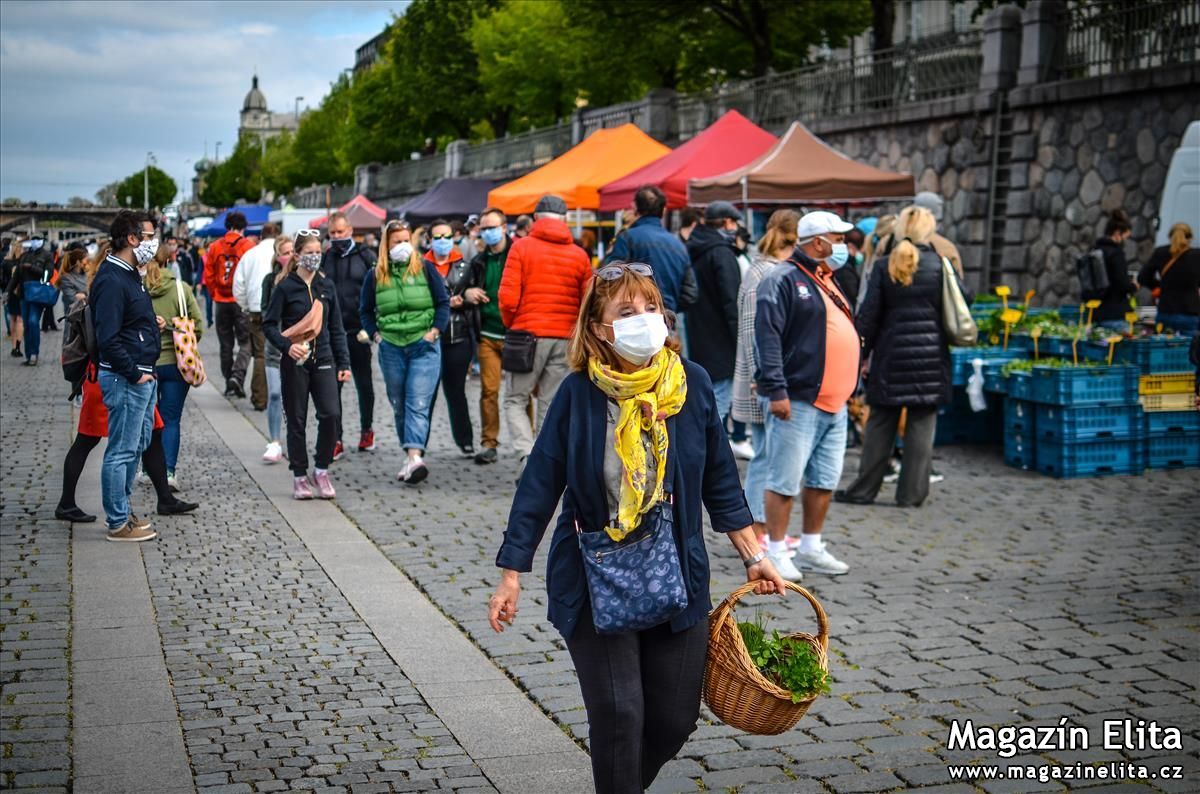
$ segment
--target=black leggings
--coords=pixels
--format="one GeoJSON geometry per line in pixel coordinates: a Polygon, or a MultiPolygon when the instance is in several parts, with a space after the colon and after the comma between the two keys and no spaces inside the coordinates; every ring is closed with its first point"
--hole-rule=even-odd
{"type": "Polygon", "coordinates": [[[291,470],[296,477],[307,475],[309,461],[307,449],[306,430],[310,397],[315,408],[318,427],[315,460],[315,468],[327,469],[331,463],[340,419],[340,411],[335,366],[331,363],[318,366],[310,361],[303,365],[298,365],[286,354],[282,357],[280,369],[282,400],[287,423],[287,448],[291,470]]]}
{"type": "Polygon", "coordinates": [[[597,794],[639,794],[649,787],[663,766],[674,757],[697,725],[708,641],[707,623],[704,619],[685,631],[673,634],[668,623],[637,633],[602,636],[596,634],[590,611],[585,609],[571,638],[566,643],[577,672],[588,716],[593,775],[597,794]]]}
{"type": "MultiPolygon", "coordinates": [[[[443,340],[441,350],[442,358],[441,389],[446,399],[454,443],[460,447],[473,447],[473,432],[465,389],[466,379],[474,356],[475,346],[469,339],[455,344],[448,344],[443,340]]],[[[430,407],[431,416],[436,400],[436,391],[430,407]]]]}
{"type": "MultiPolygon", "coordinates": [[[[77,485],[90,453],[100,443],[101,437],[78,433],[64,460],[62,491],[58,507],[68,510],[76,505],[76,491],[77,485]]],[[[142,454],[143,467],[153,483],[159,503],[170,503],[176,500],[168,487],[166,462],[161,429],[155,429],[152,433],[151,443],[142,454]]]]}
{"type": "MultiPolygon", "coordinates": [[[[346,339],[350,357],[351,371],[359,405],[360,431],[365,432],[373,428],[374,393],[372,367],[372,349],[370,344],[359,342],[356,337],[358,330],[346,330],[346,339]]],[[[343,413],[341,399],[343,383],[337,382],[337,393],[339,408],[339,416],[337,428],[337,440],[344,440],[341,419],[343,413]]]]}

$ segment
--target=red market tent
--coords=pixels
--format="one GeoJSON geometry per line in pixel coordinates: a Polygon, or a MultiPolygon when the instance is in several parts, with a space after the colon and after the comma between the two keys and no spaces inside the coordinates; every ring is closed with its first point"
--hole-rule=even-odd
{"type": "Polygon", "coordinates": [[[669,209],[687,206],[688,179],[714,176],[735,169],[753,161],[777,142],[778,138],[748,120],[736,110],[730,110],[701,132],[664,157],[601,188],[599,210],[607,212],[628,208],[636,191],[644,185],[657,185],[666,195],[669,209]]]}
{"type": "Polygon", "coordinates": [[[494,189],[488,195],[488,204],[497,207],[510,216],[532,212],[542,195],[554,194],[563,198],[570,209],[599,209],[599,188],[670,153],[670,149],[647,135],[633,124],[625,124],[618,127],[598,129],[580,143],[557,158],[524,176],[494,189]]]}
{"type": "Polygon", "coordinates": [[[689,204],[703,205],[722,200],[748,205],[801,204],[853,201],[876,201],[913,197],[915,185],[912,175],[888,172],[849,158],[829,146],[813,134],[801,122],[794,122],[774,147],[749,164],[714,177],[688,180],[689,204]]]}

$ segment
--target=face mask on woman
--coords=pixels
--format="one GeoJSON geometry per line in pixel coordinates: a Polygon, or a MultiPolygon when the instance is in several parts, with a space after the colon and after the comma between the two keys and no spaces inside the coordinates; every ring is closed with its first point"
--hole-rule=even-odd
{"type": "Polygon", "coordinates": [[[615,320],[611,325],[614,335],[614,340],[611,344],[617,354],[630,363],[641,366],[662,349],[668,336],[668,332],[663,314],[656,312],[647,312],[615,320]]]}
{"type": "Polygon", "coordinates": [[[281,268],[287,268],[291,260],[293,255],[289,253],[290,254],[282,254],[275,259],[281,268]]]}
{"type": "Polygon", "coordinates": [[[413,251],[412,245],[408,242],[403,241],[389,249],[389,257],[392,262],[403,263],[407,263],[411,258],[413,251]]]}
{"type": "Polygon", "coordinates": [[[454,245],[452,240],[448,239],[435,239],[432,243],[432,249],[435,256],[440,259],[447,257],[450,253],[454,245]]]}
{"type": "Polygon", "coordinates": [[[311,272],[317,271],[320,267],[322,257],[320,253],[307,253],[299,255],[298,260],[299,266],[311,272]]]}
{"type": "Polygon", "coordinates": [[[135,260],[139,266],[144,266],[155,257],[158,249],[159,242],[157,238],[152,238],[147,240],[143,240],[135,247],[134,252],[135,260]]]}

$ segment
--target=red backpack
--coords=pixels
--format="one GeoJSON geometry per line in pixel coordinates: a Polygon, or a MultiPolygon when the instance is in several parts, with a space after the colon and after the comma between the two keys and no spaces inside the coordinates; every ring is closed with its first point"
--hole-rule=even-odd
{"type": "Polygon", "coordinates": [[[214,244],[222,246],[217,255],[220,257],[217,262],[216,273],[217,286],[223,287],[227,290],[231,290],[233,285],[235,269],[241,257],[252,245],[243,246],[242,244],[251,242],[240,236],[235,242],[231,243],[221,240],[214,244]]]}

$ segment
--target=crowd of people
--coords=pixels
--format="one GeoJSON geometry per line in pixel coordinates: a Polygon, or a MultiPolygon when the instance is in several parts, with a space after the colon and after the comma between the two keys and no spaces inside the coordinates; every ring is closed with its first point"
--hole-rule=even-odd
{"type": "MultiPolygon", "coordinates": [[[[224,396],[249,403],[268,417],[264,465],[287,461],[296,500],[337,498],[332,466],[344,454],[343,387],[352,381],[358,405],[360,454],[376,452],[374,370],[376,354],[402,455],[397,480],[411,487],[428,480],[432,413],[441,391],[455,454],[482,466],[498,461],[502,416],[521,474],[496,562],[503,575],[489,603],[489,622],[500,632],[516,618],[521,581],[556,511],[548,565],[549,618],[562,634],[576,666],[588,711],[595,780],[599,791],[642,790],[695,729],[707,642],[709,560],[700,528],[702,504],[714,530],[728,535],[758,593],[779,593],[806,574],[844,575],[851,567],[830,551],[823,530],[831,502],[870,504],[886,480],[895,479],[897,505],[917,508],[929,497],[937,407],[951,399],[950,347],[943,319],[943,286],[951,278],[969,301],[957,248],[938,232],[943,202],[926,192],[896,214],[850,222],[829,211],[775,210],[756,242],[737,207],[721,201],[681,213],[677,232],[666,228],[667,199],[656,186],[636,191],[628,224],[601,263],[572,235],[563,199],[544,195],[528,220],[489,207],[464,223],[440,220],[416,229],[401,219],[359,236],[343,213],[331,213],[327,227],[285,235],[272,223],[251,236],[241,212],[226,213],[226,232],[201,254],[139,212],[121,211],[95,251],[73,244],[58,259],[40,238],[16,241],[5,259],[6,312],[14,353],[37,365],[41,330],[56,323],[44,285],[60,292],[72,351],[86,342],[87,366],[71,395],[80,405],[78,431],[66,457],[57,518],[81,524],[97,520],[76,504],[75,490],[90,451],[107,435],[100,479],[108,540],[138,542],[157,537],[151,520],[133,511],[134,485],[143,474],[154,484],[160,516],[199,508],[177,496],[187,485],[179,450],[189,389],[204,382],[195,342],[215,323],[224,396]],[[576,547],[617,549],[644,542],[675,598],[622,600],[593,587],[591,570],[576,547]],[[847,446],[862,433],[861,468],[848,488],[839,490],[847,446]],[[479,377],[478,429],[472,419],[466,384],[473,369],[479,377]],[[307,422],[311,402],[318,427],[311,457],[307,422]],[[743,483],[735,459],[748,460],[743,483]],[[791,518],[799,499],[798,533],[791,518]]],[[[1191,228],[1176,223],[1169,246],[1156,252],[1138,279],[1159,289],[1159,320],[1178,331],[1196,330],[1200,253],[1190,247],[1191,228]]],[[[1097,245],[1112,262],[1111,302],[1128,299],[1127,266],[1119,247],[1131,228],[1118,212],[1097,245]]]]}

